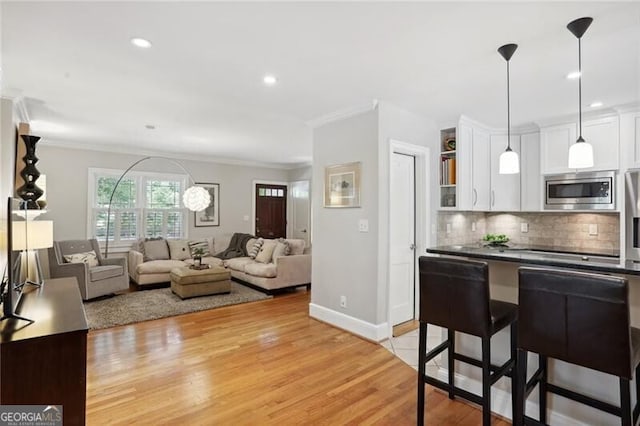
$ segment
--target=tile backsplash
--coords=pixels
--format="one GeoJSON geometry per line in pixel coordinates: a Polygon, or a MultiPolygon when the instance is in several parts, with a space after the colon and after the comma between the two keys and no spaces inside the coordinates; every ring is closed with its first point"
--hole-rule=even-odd
{"type": "Polygon", "coordinates": [[[498,213],[473,212],[438,212],[438,222],[437,245],[445,245],[478,243],[486,233],[507,235],[512,243],[517,244],[551,246],[571,248],[584,250],[593,249],[616,251],[620,249],[620,221],[618,213],[498,213]],[[521,225],[527,223],[528,232],[521,232],[521,225]],[[475,223],[475,232],[471,229],[475,223]]]}

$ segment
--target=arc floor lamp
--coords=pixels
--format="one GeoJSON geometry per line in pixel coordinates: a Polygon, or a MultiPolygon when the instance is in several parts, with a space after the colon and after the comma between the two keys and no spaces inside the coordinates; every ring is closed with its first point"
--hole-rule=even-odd
{"type": "Polygon", "coordinates": [[[201,211],[210,205],[211,201],[211,197],[209,193],[205,188],[195,185],[195,180],[189,171],[180,163],[170,158],[161,156],[147,156],[131,164],[122,174],[118,179],[110,195],[107,212],[107,225],[106,229],[105,258],[108,257],[110,222],[110,217],[112,201],[118,186],[122,180],[134,167],[143,162],[150,159],[161,159],[166,160],[176,165],[186,173],[191,181],[194,185],[186,189],[183,195],[183,203],[188,210],[196,212],[201,211]]]}

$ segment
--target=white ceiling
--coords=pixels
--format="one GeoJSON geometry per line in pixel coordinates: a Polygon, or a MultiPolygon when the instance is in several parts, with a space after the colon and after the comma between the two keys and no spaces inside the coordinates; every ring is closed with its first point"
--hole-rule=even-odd
{"type": "Polygon", "coordinates": [[[113,2],[1,2],[3,93],[23,95],[35,132],[47,140],[73,145],[105,147],[116,150],[163,151],[187,155],[261,162],[288,167],[311,161],[311,132],[307,123],[333,112],[379,100],[393,104],[448,126],[462,113],[491,126],[505,127],[505,62],[495,50],[502,44],[514,42],[520,45],[511,62],[512,122],[517,125],[577,112],[577,82],[564,79],[568,72],[577,69],[577,41],[565,27],[568,22],[583,15],[596,18],[583,39],[583,103],[600,100],[608,107],[640,101],[640,4],[627,2],[447,3],[301,3],[113,2]],[[128,42],[134,35],[152,40],[152,49],[137,49],[128,42]],[[275,87],[266,87],[261,80],[266,73],[273,73],[280,81],[275,87]],[[146,124],[156,125],[156,130],[145,129],[146,124]]]}

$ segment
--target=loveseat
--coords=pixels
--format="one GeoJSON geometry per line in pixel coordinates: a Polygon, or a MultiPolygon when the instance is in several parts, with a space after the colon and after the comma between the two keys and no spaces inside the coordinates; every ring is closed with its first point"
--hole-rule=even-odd
{"type": "MultiPolygon", "coordinates": [[[[310,249],[306,248],[304,240],[294,239],[285,239],[290,251],[289,255],[283,255],[268,259],[264,256],[258,261],[247,256],[223,260],[214,257],[210,254],[222,252],[229,244],[230,237],[218,237],[186,242],[190,247],[194,247],[194,243],[199,243],[202,248],[206,240],[208,255],[202,256],[202,263],[228,268],[233,279],[268,293],[281,289],[300,286],[310,286],[311,280],[311,258],[310,249]]],[[[172,245],[168,255],[162,252],[156,252],[148,253],[144,246],[161,246],[161,243],[139,240],[128,253],[129,276],[139,286],[145,286],[169,282],[171,269],[193,264],[191,253],[184,250],[177,250],[180,246],[179,242],[170,240],[166,241],[167,246],[172,245]]],[[[247,254],[252,250],[257,243],[257,239],[250,239],[246,244],[247,254]]]]}

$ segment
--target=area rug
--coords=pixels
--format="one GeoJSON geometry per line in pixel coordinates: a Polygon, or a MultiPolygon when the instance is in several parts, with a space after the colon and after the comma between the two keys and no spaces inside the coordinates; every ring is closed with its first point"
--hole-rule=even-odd
{"type": "Polygon", "coordinates": [[[108,299],[85,302],[84,306],[88,323],[90,329],[101,329],[144,321],[151,320],[238,304],[268,299],[273,297],[237,283],[231,282],[231,293],[217,295],[197,297],[183,300],[171,292],[171,288],[165,288],[139,291],[117,295],[108,299]]]}

